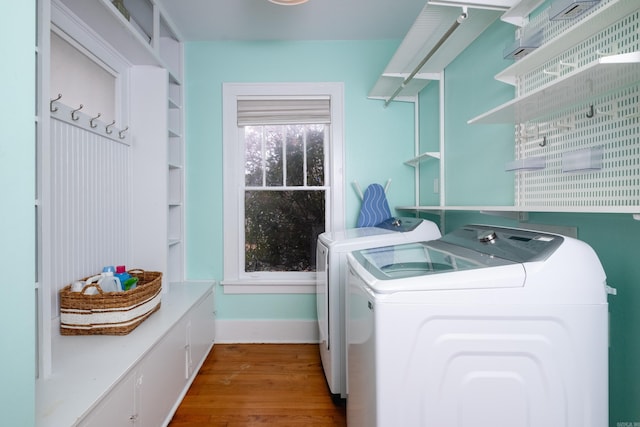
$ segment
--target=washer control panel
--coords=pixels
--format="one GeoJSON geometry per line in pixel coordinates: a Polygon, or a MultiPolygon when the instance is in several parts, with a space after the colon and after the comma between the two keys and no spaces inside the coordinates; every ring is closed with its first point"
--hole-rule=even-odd
{"type": "Polygon", "coordinates": [[[467,225],[443,236],[440,240],[447,243],[464,247],[491,256],[498,257],[516,262],[528,262],[545,260],[561,245],[564,240],[562,236],[535,231],[480,225],[467,225]]]}

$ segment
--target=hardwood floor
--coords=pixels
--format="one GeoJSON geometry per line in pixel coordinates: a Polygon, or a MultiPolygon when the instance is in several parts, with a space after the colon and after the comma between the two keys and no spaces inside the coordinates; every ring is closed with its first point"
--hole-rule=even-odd
{"type": "Polygon", "coordinates": [[[323,374],[317,345],[307,344],[252,344],[232,345],[216,344],[212,350],[168,427],[204,426],[346,426],[346,411],[343,403],[334,403],[328,390],[323,374]]]}

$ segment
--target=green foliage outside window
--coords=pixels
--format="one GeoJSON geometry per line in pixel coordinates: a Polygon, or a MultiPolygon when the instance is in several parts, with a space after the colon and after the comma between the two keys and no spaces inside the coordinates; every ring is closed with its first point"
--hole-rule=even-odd
{"type": "Polygon", "coordinates": [[[317,236],[324,231],[325,219],[325,169],[324,165],[325,125],[320,125],[245,126],[245,272],[266,271],[296,271],[300,272],[315,271],[315,248],[317,236]]]}

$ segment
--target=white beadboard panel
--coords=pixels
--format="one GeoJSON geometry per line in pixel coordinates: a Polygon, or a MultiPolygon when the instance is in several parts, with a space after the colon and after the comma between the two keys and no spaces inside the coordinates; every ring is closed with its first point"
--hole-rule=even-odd
{"type": "Polygon", "coordinates": [[[130,187],[130,147],[100,135],[51,117],[51,222],[52,238],[51,287],[52,317],[59,317],[59,290],[75,280],[100,272],[105,265],[127,265],[130,257],[130,214],[128,209],[131,200],[130,187]]]}

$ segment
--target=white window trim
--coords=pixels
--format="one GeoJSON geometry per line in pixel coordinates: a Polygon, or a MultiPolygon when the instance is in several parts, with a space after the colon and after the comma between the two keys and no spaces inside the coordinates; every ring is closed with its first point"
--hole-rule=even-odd
{"type": "Polygon", "coordinates": [[[240,243],[243,239],[243,226],[238,215],[243,199],[243,183],[239,181],[242,177],[234,166],[244,154],[244,146],[238,142],[239,135],[237,123],[237,98],[246,96],[329,96],[331,100],[331,130],[329,151],[326,163],[329,167],[328,184],[331,188],[327,202],[327,218],[332,230],[344,228],[345,219],[344,184],[344,84],[339,82],[321,83],[223,83],[223,177],[224,187],[223,191],[224,209],[224,278],[222,282],[225,293],[238,294],[285,293],[289,294],[316,293],[315,280],[307,279],[266,280],[259,277],[241,277],[240,272],[244,269],[240,265],[240,243]]]}

